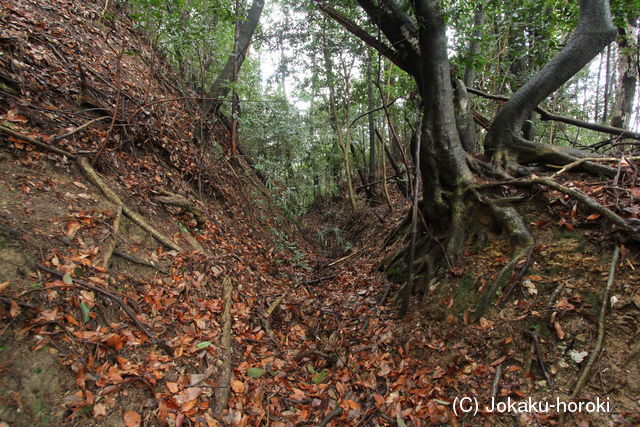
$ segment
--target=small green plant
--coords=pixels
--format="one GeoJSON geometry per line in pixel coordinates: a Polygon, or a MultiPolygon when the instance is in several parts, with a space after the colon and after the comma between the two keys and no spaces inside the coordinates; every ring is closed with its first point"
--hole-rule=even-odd
{"type": "Polygon", "coordinates": [[[326,248],[328,247],[330,241],[335,241],[336,244],[341,248],[342,252],[347,252],[352,248],[352,244],[343,237],[342,232],[338,227],[330,227],[321,230],[317,232],[316,237],[319,242],[326,248]]]}
{"type": "Polygon", "coordinates": [[[283,231],[273,228],[269,229],[276,238],[274,247],[278,250],[281,250],[289,252],[292,254],[292,262],[297,266],[305,269],[306,270],[311,270],[311,267],[307,264],[306,256],[295,242],[290,241],[289,239],[283,231]]]}

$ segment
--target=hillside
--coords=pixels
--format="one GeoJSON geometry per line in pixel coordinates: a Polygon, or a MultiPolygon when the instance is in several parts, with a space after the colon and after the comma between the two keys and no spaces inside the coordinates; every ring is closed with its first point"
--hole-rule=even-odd
{"type": "MultiPolygon", "coordinates": [[[[536,250],[525,276],[478,322],[469,317],[473,302],[511,256],[510,240],[479,212],[477,221],[489,224],[490,233],[479,233],[465,243],[465,261],[453,265],[412,302],[412,313],[400,318],[394,299],[403,273],[388,268],[406,240],[408,201],[393,187],[389,204],[369,204],[353,215],[346,195],[318,200],[304,217],[290,218],[248,157],[230,155],[231,141],[226,125],[202,116],[197,93],[181,84],[177,72],[119,6],[106,1],[17,0],[0,2],[0,354],[0,425],[244,425],[497,425],[557,423],[556,413],[496,414],[486,410],[477,415],[456,413],[455,398],[473,395],[485,403],[492,398],[549,399],[550,392],[567,401],[596,340],[602,293],[609,276],[613,235],[624,235],[598,214],[569,206],[569,198],[559,192],[539,191],[524,202],[523,215],[536,237],[536,250]]],[[[577,413],[572,423],[630,425],[640,422],[638,343],[640,314],[640,261],[634,236],[621,236],[624,260],[618,265],[606,320],[606,349],[597,362],[595,380],[585,386],[582,400],[609,399],[613,408],[606,413],[577,413]]],[[[614,209],[608,185],[588,176],[572,175],[564,180],[614,209]]],[[[629,190],[615,196],[616,212],[637,219],[637,177],[618,184],[629,190]]]]}

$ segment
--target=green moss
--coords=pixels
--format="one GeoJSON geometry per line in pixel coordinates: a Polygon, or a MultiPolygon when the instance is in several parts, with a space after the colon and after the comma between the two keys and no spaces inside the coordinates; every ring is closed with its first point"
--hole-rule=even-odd
{"type": "Polygon", "coordinates": [[[474,277],[470,274],[466,274],[453,290],[454,301],[451,312],[457,315],[463,315],[465,311],[471,308],[477,297],[477,293],[474,287],[474,277]]]}

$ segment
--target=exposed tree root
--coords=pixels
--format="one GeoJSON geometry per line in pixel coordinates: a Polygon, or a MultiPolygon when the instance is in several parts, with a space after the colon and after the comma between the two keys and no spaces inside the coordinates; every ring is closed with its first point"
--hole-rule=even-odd
{"type": "MultiPolygon", "coordinates": [[[[512,206],[501,206],[491,201],[484,197],[476,191],[472,191],[478,201],[486,205],[491,211],[494,217],[508,234],[516,247],[515,254],[499,273],[495,281],[486,287],[480,298],[472,317],[476,319],[480,318],[495,298],[496,292],[499,288],[507,283],[511,278],[514,270],[521,259],[528,256],[534,245],[534,239],[530,232],[521,215],[512,206]]],[[[525,271],[519,273],[523,275],[525,271]]]]}
{"type": "Polygon", "coordinates": [[[76,158],[75,154],[69,152],[50,145],[34,139],[28,136],[24,135],[4,126],[0,126],[0,132],[13,137],[19,139],[46,150],[66,157],[71,159],[76,158]]]}
{"type": "Polygon", "coordinates": [[[223,387],[217,389],[214,413],[219,416],[226,408],[230,392],[230,384],[233,372],[232,367],[232,318],[231,313],[233,285],[230,278],[226,277],[223,281],[223,297],[225,304],[222,321],[224,322],[222,340],[221,344],[223,348],[223,364],[220,375],[219,385],[223,387]]]}
{"type": "Polygon", "coordinates": [[[86,158],[78,158],[77,162],[90,181],[100,188],[104,195],[114,203],[118,205],[122,206],[122,212],[129,218],[165,246],[182,253],[182,248],[145,221],[141,216],[126,205],[123,202],[118,195],[109,188],[99,174],[95,171],[86,158]]]}
{"type": "Polygon", "coordinates": [[[162,273],[166,274],[169,272],[164,268],[160,267],[149,261],[137,257],[122,251],[116,249],[113,251],[113,255],[114,255],[127,260],[136,264],[146,266],[157,270],[162,273]]]}
{"type": "Polygon", "coordinates": [[[117,240],[118,231],[120,226],[122,214],[122,205],[117,205],[116,215],[115,215],[112,228],[112,236],[106,248],[103,260],[102,266],[105,270],[109,269],[110,264],[113,253],[116,246],[117,240]]]}
{"type": "Polygon", "coordinates": [[[603,294],[601,307],[598,322],[598,333],[595,346],[584,369],[579,378],[571,395],[571,399],[576,398],[584,385],[588,381],[589,377],[590,371],[602,348],[605,329],[605,318],[609,300],[609,294],[615,278],[616,267],[618,263],[620,255],[620,250],[619,246],[616,246],[611,261],[608,280],[603,294]]]}
{"type": "MultiPolygon", "coordinates": [[[[519,165],[523,164],[540,163],[563,166],[573,163],[583,158],[594,157],[594,154],[564,147],[558,147],[542,143],[534,142],[526,140],[524,138],[513,135],[510,142],[503,150],[493,153],[493,166],[499,170],[508,171],[514,169],[513,164],[519,165]]],[[[615,176],[616,170],[608,166],[592,162],[586,161],[579,164],[579,169],[586,172],[597,175],[615,176]]]]}
{"type": "Polygon", "coordinates": [[[172,206],[178,207],[191,214],[195,220],[198,228],[202,228],[205,224],[206,220],[203,214],[196,206],[192,201],[180,195],[169,192],[165,190],[163,192],[164,196],[158,196],[151,199],[155,202],[172,206]]]}
{"type": "Polygon", "coordinates": [[[603,206],[587,195],[578,190],[571,189],[556,182],[549,179],[541,178],[533,178],[529,179],[509,180],[485,184],[477,186],[474,188],[481,189],[505,185],[518,186],[523,186],[542,185],[551,188],[576,199],[581,202],[589,209],[600,214],[608,219],[621,228],[627,231],[634,231],[634,228],[629,225],[624,219],[609,209],[603,206]]]}

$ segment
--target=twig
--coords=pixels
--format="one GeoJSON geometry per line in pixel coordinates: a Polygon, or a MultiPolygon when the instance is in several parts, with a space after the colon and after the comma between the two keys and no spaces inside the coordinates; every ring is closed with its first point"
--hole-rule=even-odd
{"type": "Polygon", "coordinates": [[[582,388],[589,378],[590,371],[602,347],[604,336],[606,309],[608,305],[610,291],[614,281],[616,268],[620,255],[620,249],[617,245],[613,254],[609,271],[609,275],[605,290],[604,290],[598,322],[598,333],[595,346],[584,369],[579,378],[571,395],[571,399],[574,399],[580,392],[582,388]]]}
{"type": "Polygon", "coordinates": [[[327,265],[328,266],[332,266],[346,260],[354,255],[360,251],[356,250],[351,253],[335,261],[334,261],[327,265]]]}
{"type": "Polygon", "coordinates": [[[327,414],[324,418],[318,425],[318,427],[326,427],[330,421],[342,415],[343,411],[342,407],[338,406],[337,407],[327,414]]]}
{"type": "Polygon", "coordinates": [[[4,302],[8,304],[11,304],[11,302],[14,302],[20,306],[26,308],[30,309],[35,310],[37,307],[31,304],[18,301],[12,298],[4,297],[0,296],[0,301],[4,302]]]}
{"type": "Polygon", "coordinates": [[[96,118],[87,122],[80,126],[75,128],[72,130],[66,133],[59,135],[56,136],[51,139],[51,142],[55,142],[59,140],[67,138],[82,130],[83,130],[92,125],[100,121],[105,120],[109,118],[108,116],[101,116],[103,117],[96,118]]]}
{"type": "Polygon", "coordinates": [[[231,312],[233,284],[230,278],[226,277],[223,281],[224,292],[223,297],[225,304],[223,315],[224,322],[222,339],[223,355],[223,365],[221,371],[221,377],[220,384],[226,387],[219,389],[216,397],[214,414],[221,414],[226,408],[229,396],[229,387],[232,375],[232,350],[231,346],[232,340],[232,319],[231,312]]]}
{"type": "Polygon", "coordinates": [[[529,336],[532,340],[535,347],[537,359],[542,372],[548,385],[552,389],[556,387],[553,380],[550,376],[547,370],[543,358],[540,343],[539,337],[537,333],[529,331],[525,331],[525,334],[529,336]]]}
{"type": "Polygon", "coordinates": [[[4,126],[0,126],[0,132],[21,140],[25,141],[31,144],[39,147],[54,153],[65,156],[72,159],[76,157],[76,155],[59,148],[50,145],[39,141],[32,138],[23,134],[16,132],[11,129],[4,126]]]}
{"type": "MultiPolygon", "coordinates": [[[[144,325],[139,321],[129,306],[118,296],[108,291],[78,279],[72,279],[72,283],[89,289],[99,293],[108,297],[115,301],[126,313],[133,321],[136,326],[152,341],[154,337],[152,333],[148,331],[144,325]]],[[[41,270],[61,279],[65,276],[62,273],[48,268],[43,265],[38,263],[36,267],[41,270]]]]}
{"type": "MultiPolygon", "coordinates": [[[[605,162],[620,161],[620,158],[612,157],[607,158],[581,158],[573,162],[566,165],[561,169],[553,174],[552,174],[550,178],[556,178],[557,176],[586,162],[590,162],[601,161],[605,162]]],[[[627,159],[636,160],[640,159],[640,156],[632,156],[627,159]]]]}
{"type": "Polygon", "coordinates": [[[323,281],[329,280],[335,278],[339,276],[341,274],[336,274],[332,275],[319,278],[304,282],[305,285],[309,286],[314,285],[323,281]]]}
{"type": "Polygon", "coordinates": [[[502,366],[501,364],[496,367],[496,370],[492,386],[491,399],[494,401],[497,395],[500,381],[502,374],[502,366]]]}

